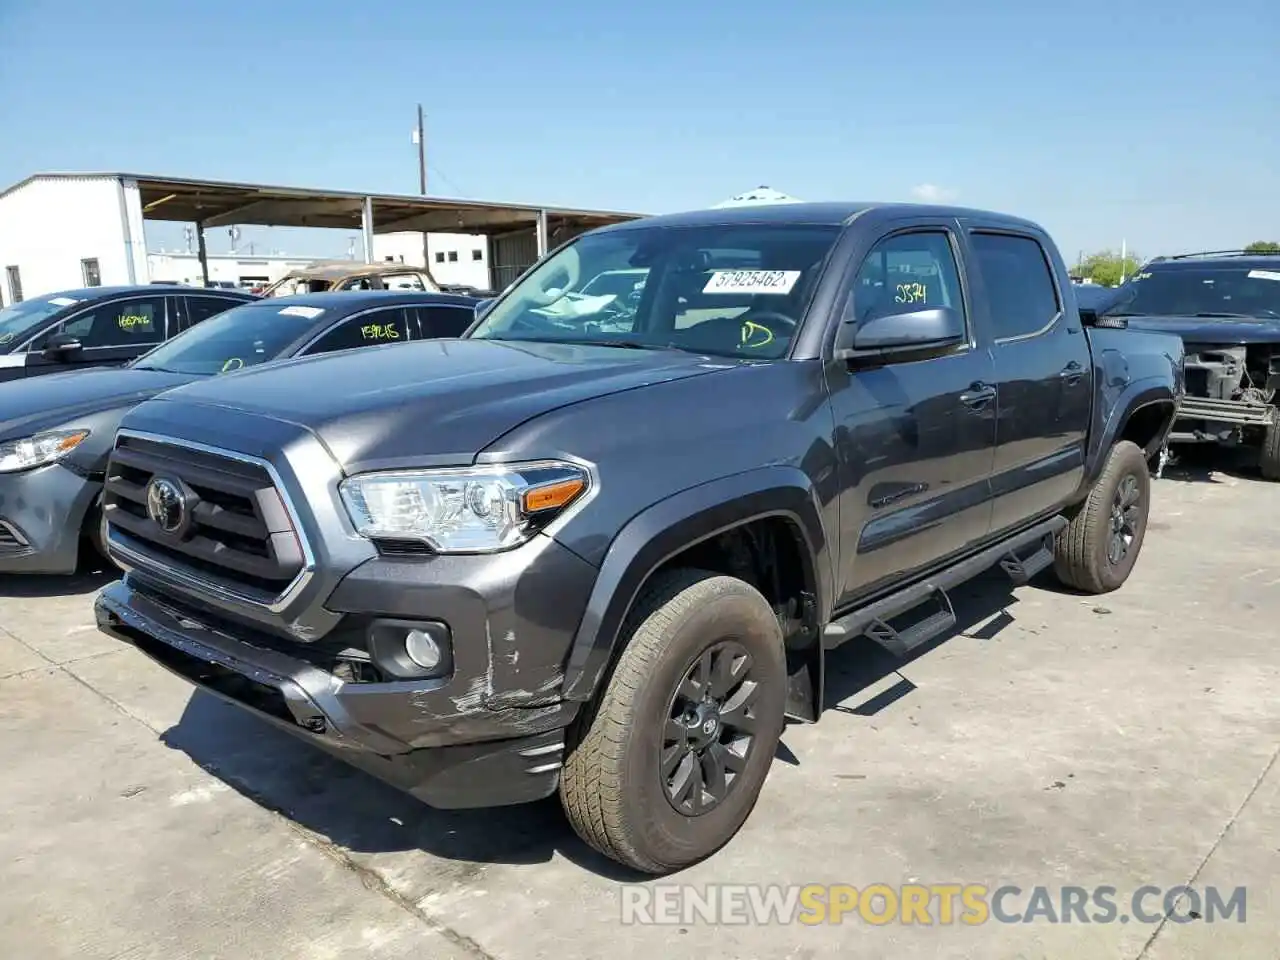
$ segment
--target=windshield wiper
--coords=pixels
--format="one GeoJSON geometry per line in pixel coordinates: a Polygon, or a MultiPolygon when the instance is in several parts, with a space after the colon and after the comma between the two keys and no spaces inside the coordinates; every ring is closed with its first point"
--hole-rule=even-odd
{"type": "Polygon", "coordinates": [[[1251,319],[1250,315],[1246,314],[1230,312],[1218,312],[1206,311],[1197,313],[1193,315],[1199,318],[1240,318],[1251,319]]]}
{"type": "Polygon", "coordinates": [[[133,365],[132,368],[139,370],[146,370],[156,372],[175,373],[179,373],[182,371],[173,370],[168,368],[151,365],[133,365]]]}
{"type": "Polygon", "coordinates": [[[589,338],[531,337],[514,337],[510,338],[492,338],[506,340],[510,342],[525,342],[616,347],[625,349],[648,350],[661,350],[670,349],[670,345],[649,343],[633,340],[618,340],[589,338]]]}

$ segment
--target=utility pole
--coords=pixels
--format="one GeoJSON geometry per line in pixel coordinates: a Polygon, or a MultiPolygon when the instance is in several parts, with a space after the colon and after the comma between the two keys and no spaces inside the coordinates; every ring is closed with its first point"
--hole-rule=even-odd
{"type": "Polygon", "coordinates": [[[425,158],[425,146],[424,117],[422,105],[418,103],[417,110],[417,128],[414,136],[414,140],[418,147],[418,152],[420,187],[420,192],[424,197],[427,192],[427,176],[425,158]]]}
{"type": "MultiPolygon", "coordinates": [[[[418,153],[420,192],[424,198],[427,193],[427,176],[425,158],[425,138],[423,109],[420,102],[417,106],[417,127],[414,133],[414,140],[418,148],[418,153]]],[[[428,233],[424,230],[422,234],[422,246],[423,268],[430,271],[428,233]]]]}

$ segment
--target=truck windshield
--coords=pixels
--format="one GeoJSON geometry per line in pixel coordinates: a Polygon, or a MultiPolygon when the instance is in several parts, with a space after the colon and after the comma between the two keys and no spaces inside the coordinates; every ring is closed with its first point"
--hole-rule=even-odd
{"type": "Polygon", "coordinates": [[[1273,270],[1216,264],[1201,266],[1147,267],[1118,291],[1116,300],[1104,312],[1113,315],[1188,316],[1204,315],[1243,318],[1280,318],[1280,266],[1273,270]]]}
{"type": "Polygon", "coordinates": [[[34,333],[47,320],[59,312],[76,303],[74,298],[56,295],[53,295],[22,301],[0,310],[0,353],[5,353],[34,333]]]}
{"type": "Polygon", "coordinates": [[[759,359],[778,359],[786,352],[807,307],[823,265],[840,232],[839,226],[743,223],[687,227],[639,226],[585,235],[541,263],[496,302],[470,336],[490,339],[586,343],[656,349],[677,349],[704,354],[759,359]]]}
{"type": "Polygon", "coordinates": [[[260,302],[256,302],[230,309],[203,321],[141,357],[132,365],[136,368],[199,375],[223,373],[261,364],[279,357],[286,348],[314,327],[325,310],[314,306],[260,302]]]}

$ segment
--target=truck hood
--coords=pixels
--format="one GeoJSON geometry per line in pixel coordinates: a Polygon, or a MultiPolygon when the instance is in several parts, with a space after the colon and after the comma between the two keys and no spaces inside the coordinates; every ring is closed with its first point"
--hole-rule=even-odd
{"type": "Polygon", "coordinates": [[[105,368],[32,377],[0,384],[0,441],[18,439],[39,431],[68,423],[76,418],[143,401],[167,389],[191,382],[197,376],[131,368],[105,368]]]}
{"type": "Polygon", "coordinates": [[[660,382],[709,374],[735,363],[673,350],[632,350],[623,348],[475,339],[443,340],[351,350],[251,369],[180,387],[147,405],[146,419],[155,427],[172,422],[172,431],[181,435],[184,421],[204,427],[221,411],[286,422],[316,434],[348,472],[399,467],[470,463],[489,444],[520,424],[549,411],[575,403],[660,382]]]}
{"type": "Polygon", "coordinates": [[[1175,334],[1183,339],[1184,343],[1213,344],[1235,344],[1280,343],[1280,319],[1213,318],[1170,316],[1131,316],[1126,318],[1131,329],[1175,334]]]}

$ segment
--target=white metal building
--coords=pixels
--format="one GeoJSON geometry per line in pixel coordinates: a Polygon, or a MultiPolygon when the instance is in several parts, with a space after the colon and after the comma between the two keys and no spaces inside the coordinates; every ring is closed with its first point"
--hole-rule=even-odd
{"type": "Polygon", "coordinates": [[[36,174],[0,192],[0,304],[62,289],[166,280],[196,283],[274,279],[311,257],[208,256],[203,238],[206,229],[240,224],[358,230],[361,238],[359,258],[367,262],[391,260],[416,265],[427,263],[438,282],[500,290],[551,247],[586,229],[636,218],[637,214],[270,186],[119,173],[95,174],[36,174]],[[194,223],[199,249],[193,253],[147,252],[145,230],[147,219],[194,223]]]}

